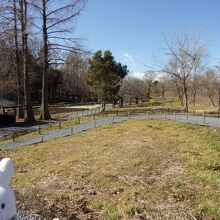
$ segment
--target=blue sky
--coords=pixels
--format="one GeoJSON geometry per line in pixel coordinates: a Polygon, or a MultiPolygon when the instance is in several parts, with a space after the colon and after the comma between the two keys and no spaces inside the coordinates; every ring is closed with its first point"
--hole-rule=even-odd
{"type": "Polygon", "coordinates": [[[141,72],[145,72],[148,68],[141,63],[142,62],[148,65],[152,65],[153,57],[163,53],[162,49],[163,45],[163,36],[178,33],[189,33],[200,32],[203,38],[207,43],[207,47],[210,57],[210,61],[213,65],[220,62],[220,28],[219,24],[220,18],[220,0],[89,0],[83,12],[77,20],[75,35],[84,38],[83,42],[86,47],[93,51],[100,49],[105,50],[107,49],[111,51],[116,60],[126,64],[131,71],[137,76],[142,76],[141,72]]]}

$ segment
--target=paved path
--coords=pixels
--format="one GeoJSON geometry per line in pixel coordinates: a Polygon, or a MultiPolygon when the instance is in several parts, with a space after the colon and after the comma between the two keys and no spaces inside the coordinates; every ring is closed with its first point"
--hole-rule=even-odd
{"type": "Polygon", "coordinates": [[[131,117],[138,118],[147,118],[162,119],[166,119],[178,121],[187,123],[191,124],[208,126],[211,127],[220,128],[220,118],[216,117],[209,117],[197,116],[182,114],[165,114],[167,115],[161,114],[155,114],[147,116],[148,115],[139,114],[131,117]]]}
{"type": "Polygon", "coordinates": [[[45,134],[39,135],[22,140],[9,143],[0,147],[1,150],[11,149],[15,148],[39,143],[57,138],[62,137],[68,136],[82,132],[82,131],[97,127],[115,122],[118,122],[126,120],[130,117],[126,116],[108,116],[110,117],[99,118],[101,119],[90,120],[86,122],[72,126],[68,128],[59,129],[49,132],[45,134]]]}
{"type": "Polygon", "coordinates": [[[220,118],[216,117],[209,117],[197,116],[182,114],[176,114],[178,115],[170,114],[165,116],[161,114],[160,115],[156,115],[151,117],[158,118],[165,118],[167,119],[179,121],[192,124],[199,125],[203,125],[211,127],[220,128],[220,118]]]}
{"type": "MultiPolygon", "coordinates": [[[[8,136],[13,134],[17,134],[27,132],[35,131],[39,129],[39,126],[39,125],[34,125],[30,126],[14,126],[10,127],[0,128],[0,138],[3,137],[8,136]]],[[[87,115],[91,115],[100,111],[100,106],[95,107],[97,108],[92,108],[87,110],[74,112],[69,113],[60,120],[67,120],[71,117],[72,118],[79,116],[79,117],[87,115]]],[[[42,128],[46,128],[50,126],[49,123],[44,123],[46,124],[40,125],[40,127],[42,128]]],[[[52,119],[51,123],[54,125],[59,123],[59,120],[53,121],[52,119]]]]}
{"type": "Polygon", "coordinates": [[[85,130],[89,130],[89,129],[105,125],[110,124],[114,122],[119,122],[127,120],[130,118],[139,119],[144,119],[142,118],[149,119],[147,118],[161,119],[161,118],[178,121],[185,122],[193,124],[210,126],[213,127],[220,128],[220,119],[218,118],[212,117],[208,117],[204,118],[203,116],[189,116],[181,114],[174,115],[168,114],[170,115],[156,114],[152,115],[142,114],[138,114],[129,116],[127,115],[111,116],[88,121],[83,123],[72,126],[68,128],[59,129],[49,132],[45,134],[35,136],[24,140],[18,141],[13,142],[2,146],[0,148],[3,150],[11,149],[15,148],[39,143],[57,138],[62,137],[68,136],[79,133],[85,130]]]}

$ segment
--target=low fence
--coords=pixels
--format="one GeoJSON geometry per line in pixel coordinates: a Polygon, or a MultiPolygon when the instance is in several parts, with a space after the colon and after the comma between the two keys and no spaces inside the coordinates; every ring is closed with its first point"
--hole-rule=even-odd
{"type": "MultiPolygon", "coordinates": [[[[18,127],[18,129],[16,131],[15,128],[14,130],[15,126],[13,126],[13,130],[8,134],[1,136],[0,137],[0,142],[1,140],[3,141],[12,140],[14,141],[21,136],[25,135],[32,132],[37,132],[38,134],[42,134],[43,130],[46,128],[53,128],[53,126],[56,126],[61,129],[63,128],[63,122],[68,121],[69,121],[75,118],[77,122],[77,124],[80,124],[81,120],[81,117],[90,116],[91,116],[94,118],[96,118],[98,114],[101,114],[102,110],[102,108],[101,107],[97,107],[95,108],[84,110],[73,112],[68,112],[70,113],[63,116],[58,120],[48,120],[48,123],[44,124],[31,126],[26,129],[25,129],[22,127],[18,127]]],[[[9,124],[5,124],[2,126],[7,126],[13,124],[11,123],[7,123],[9,124]]],[[[9,127],[6,129],[8,130],[11,128],[9,127]]]]}
{"type": "Polygon", "coordinates": [[[105,114],[115,114],[120,115],[120,114],[124,115],[129,114],[150,114],[167,114],[165,115],[180,114],[197,116],[214,117],[220,118],[220,111],[215,111],[197,110],[191,110],[187,112],[183,109],[172,109],[166,108],[168,109],[161,108],[153,109],[155,108],[140,109],[136,108],[132,109],[133,108],[127,109],[122,109],[124,108],[119,109],[115,108],[105,112],[105,114]]]}
{"type": "MultiPolygon", "coordinates": [[[[178,109],[131,109],[127,110],[119,109],[113,109],[103,112],[102,112],[100,107],[93,109],[72,113],[57,121],[50,121],[45,125],[37,125],[28,129],[27,131],[19,132],[13,132],[9,135],[3,139],[11,140],[15,141],[21,135],[35,131],[36,131],[38,135],[42,135],[46,132],[49,132],[48,129],[44,131],[44,128],[50,127],[54,129],[62,129],[68,126],[72,126],[75,124],[64,124],[65,121],[70,121],[75,118],[76,124],[82,124],[82,117],[88,116],[92,116],[95,126],[96,124],[96,119],[99,119],[107,117],[112,117],[113,123],[117,117],[115,116],[124,116],[129,117],[135,116],[139,117],[154,118],[164,118],[176,120],[180,120],[188,123],[192,122],[196,124],[194,120],[198,120],[198,124],[202,124],[204,125],[209,123],[209,118],[213,120],[216,118],[220,118],[220,115],[216,112],[197,111],[184,112],[184,110],[178,109]],[[52,126],[56,125],[56,127],[52,126]]],[[[84,122],[86,122],[84,117],[84,122]]],[[[87,119],[90,120],[91,118],[87,119]]]]}

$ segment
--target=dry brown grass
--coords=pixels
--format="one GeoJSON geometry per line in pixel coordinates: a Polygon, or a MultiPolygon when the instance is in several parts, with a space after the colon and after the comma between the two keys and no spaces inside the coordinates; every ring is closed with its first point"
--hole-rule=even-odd
{"type": "Polygon", "coordinates": [[[183,124],[164,120],[129,120],[129,121],[102,127],[87,131],[75,136],[53,140],[46,143],[14,150],[1,152],[1,157],[11,157],[15,164],[15,175],[13,179],[12,186],[16,192],[19,208],[25,209],[42,214],[49,219],[56,217],[63,219],[193,219],[193,215],[200,219],[220,219],[220,202],[216,194],[219,190],[219,172],[213,171],[209,165],[219,160],[219,138],[220,130],[183,124]]]}

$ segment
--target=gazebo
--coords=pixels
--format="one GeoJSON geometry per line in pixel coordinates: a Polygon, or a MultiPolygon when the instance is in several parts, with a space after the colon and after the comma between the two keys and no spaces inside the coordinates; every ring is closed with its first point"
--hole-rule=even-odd
{"type": "Polygon", "coordinates": [[[18,107],[22,106],[23,105],[18,105],[15,101],[11,101],[4,99],[0,99],[0,126],[3,126],[16,123],[16,111],[18,107]]]}

